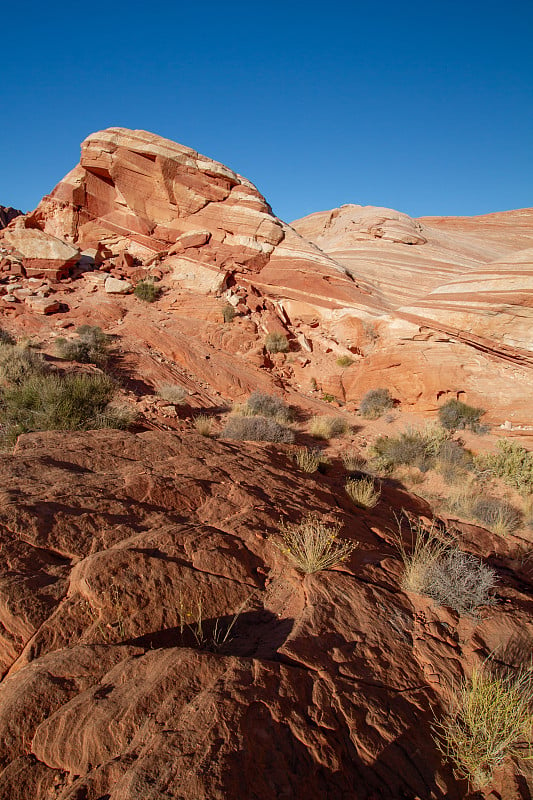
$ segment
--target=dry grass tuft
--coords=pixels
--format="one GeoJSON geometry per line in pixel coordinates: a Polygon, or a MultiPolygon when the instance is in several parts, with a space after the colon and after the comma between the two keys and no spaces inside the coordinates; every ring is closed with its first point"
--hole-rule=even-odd
{"type": "Polygon", "coordinates": [[[371,477],[359,479],[348,479],[345,485],[346,492],[357,507],[365,509],[369,509],[374,508],[377,504],[381,495],[381,491],[375,487],[374,481],[371,477]]]}
{"type": "Polygon", "coordinates": [[[342,456],[342,460],[345,470],[350,473],[363,470],[366,465],[366,460],[364,456],[355,450],[347,450],[342,456]]]}
{"type": "Polygon", "coordinates": [[[533,760],[533,718],[531,707],[533,684],[531,668],[501,675],[491,674],[486,664],[481,668],[474,669],[470,678],[463,680],[455,692],[449,712],[444,719],[435,725],[435,740],[442,753],[455,765],[458,776],[467,780],[473,788],[480,789],[489,783],[496,768],[509,759],[533,760]]]}
{"type": "Polygon", "coordinates": [[[319,449],[303,447],[298,449],[294,454],[294,460],[299,469],[307,473],[313,473],[320,469],[324,465],[328,463],[328,460],[319,449]]]}
{"type": "Polygon", "coordinates": [[[158,390],[157,393],[159,397],[169,403],[176,405],[184,405],[189,394],[185,388],[177,384],[171,384],[167,383],[161,385],[158,390]]]}
{"type": "Polygon", "coordinates": [[[310,513],[298,524],[282,524],[280,530],[282,542],[276,544],[298,570],[308,574],[334,567],[345,561],[356,548],[358,544],[338,537],[338,533],[341,527],[340,523],[327,524],[317,515],[310,513]]]}
{"type": "Polygon", "coordinates": [[[233,414],[228,417],[224,428],[221,434],[221,437],[236,440],[267,441],[278,443],[292,444],[294,441],[294,432],[289,428],[280,424],[271,418],[262,416],[242,416],[238,414],[233,414]]]}
{"type": "Polygon", "coordinates": [[[313,437],[325,440],[345,434],[349,427],[348,423],[341,417],[316,416],[311,419],[309,432],[313,437]]]}
{"type": "Polygon", "coordinates": [[[197,432],[203,436],[207,437],[211,437],[213,432],[212,418],[204,414],[200,414],[195,417],[193,421],[194,426],[197,432]]]}
{"type": "Polygon", "coordinates": [[[373,420],[378,418],[387,410],[393,407],[394,402],[389,390],[384,388],[380,388],[370,390],[364,395],[360,402],[359,411],[364,418],[373,420]]]}

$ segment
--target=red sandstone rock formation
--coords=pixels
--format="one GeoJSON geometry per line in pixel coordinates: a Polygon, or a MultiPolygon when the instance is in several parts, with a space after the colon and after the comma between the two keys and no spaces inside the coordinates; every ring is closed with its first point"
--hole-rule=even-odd
{"type": "Polygon", "coordinates": [[[15,218],[23,213],[22,211],[9,207],[0,206],[0,229],[5,227],[15,218]]]}

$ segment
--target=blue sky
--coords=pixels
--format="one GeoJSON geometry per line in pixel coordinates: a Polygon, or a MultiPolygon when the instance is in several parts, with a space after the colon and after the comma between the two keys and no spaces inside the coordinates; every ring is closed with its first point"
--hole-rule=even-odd
{"type": "Polygon", "coordinates": [[[91,132],[114,125],[149,130],[189,146],[231,167],[257,184],[278,215],[287,221],[349,202],[397,208],[412,215],[478,214],[533,205],[533,5],[529,0],[505,2],[392,2],[222,3],[143,2],[39,3],[8,3],[2,10],[2,78],[0,82],[0,203],[29,210],[79,161],[79,143],[91,132]]]}

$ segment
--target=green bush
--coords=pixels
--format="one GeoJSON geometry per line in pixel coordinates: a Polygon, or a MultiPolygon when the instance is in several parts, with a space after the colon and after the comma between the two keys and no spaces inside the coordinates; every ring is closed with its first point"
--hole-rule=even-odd
{"type": "Polygon", "coordinates": [[[265,341],[265,348],[270,353],[286,353],[289,349],[289,343],[287,338],[284,334],[277,332],[272,332],[267,334],[265,341]]]}
{"type": "Polygon", "coordinates": [[[480,418],[486,413],[484,409],[479,408],[475,408],[455,399],[451,399],[441,406],[438,411],[440,424],[447,430],[453,431],[467,429],[477,432],[481,431],[480,418]]]}
{"type": "Polygon", "coordinates": [[[134,289],[134,295],[140,300],[151,303],[156,301],[159,297],[161,293],[161,288],[155,284],[153,280],[146,279],[138,282],[134,289]]]}
{"type": "Polygon", "coordinates": [[[355,360],[350,357],[345,355],[346,356],[341,356],[337,358],[336,362],[338,366],[343,368],[347,368],[353,364],[355,360]]]}
{"type": "Polygon", "coordinates": [[[20,345],[2,344],[0,347],[0,381],[9,385],[18,385],[24,382],[31,376],[44,374],[49,368],[42,356],[29,348],[20,345]]]}
{"type": "Polygon", "coordinates": [[[61,337],[56,340],[56,349],[60,357],[70,361],[75,361],[79,363],[91,363],[99,366],[103,366],[109,361],[109,351],[113,338],[112,336],[105,334],[99,326],[83,325],[76,330],[76,338],[68,339],[61,337]]]}
{"type": "Polygon", "coordinates": [[[382,388],[370,390],[364,395],[360,403],[359,410],[362,416],[367,419],[377,419],[388,409],[393,407],[393,399],[388,389],[382,388]]]}
{"type": "Polygon", "coordinates": [[[111,378],[104,374],[52,374],[31,376],[21,384],[12,386],[4,390],[0,410],[0,420],[5,436],[12,441],[21,433],[44,430],[86,430],[107,427],[125,428],[131,420],[131,416],[109,405],[114,396],[116,388],[111,378]]]}
{"type": "Polygon", "coordinates": [[[522,494],[527,495],[533,492],[533,453],[518,444],[507,439],[503,439],[498,442],[498,450],[495,454],[478,455],[475,460],[476,466],[479,470],[486,471],[495,477],[501,478],[505,483],[515,488],[522,494]]]}
{"type": "Polygon", "coordinates": [[[238,440],[265,441],[290,444],[294,442],[294,432],[289,428],[276,422],[274,419],[262,416],[252,416],[230,415],[221,434],[222,438],[238,440]]]}

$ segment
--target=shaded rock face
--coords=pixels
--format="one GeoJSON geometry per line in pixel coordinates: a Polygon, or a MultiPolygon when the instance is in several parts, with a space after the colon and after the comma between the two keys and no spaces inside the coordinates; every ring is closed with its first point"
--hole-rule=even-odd
{"type": "Polygon", "coordinates": [[[14,219],[18,216],[22,215],[22,211],[9,207],[0,206],[0,229],[5,227],[14,219]]]}
{"type": "MultiPolygon", "coordinates": [[[[0,688],[0,797],[21,800],[177,798],[204,800],[246,797],[372,798],[461,798],[467,790],[443,764],[430,735],[431,716],[447,704],[447,692],[479,650],[494,650],[515,635],[533,635],[533,626],[519,591],[507,589],[505,606],[491,606],[478,617],[464,619],[417,596],[407,596],[399,590],[400,562],[390,529],[395,524],[390,507],[404,507],[420,514],[427,510],[422,500],[386,486],[382,503],[368,515],[354,510],[335,477],[303,475],[292,481],[287,456],[270,448],[154,432],[136,434],[99,430],[90,434],[33,434],[20,437],[15,453],[0,464],[4,497],[0,512],[2,559],[9,566],[0,583],[0,655],[5,676],[0,688]],[[273,542],[281,516],[295,521],[310,510],[343,523],[342,535],[359,543],[359,548],[338,569],[304,576],[292,569],[273,542]],[[195,625],[201,604],[202,631],[195,625]]],[[[475,530],[464,547],[492,549],[504,558],[506,543],[483,541],[475,530]]]]}

